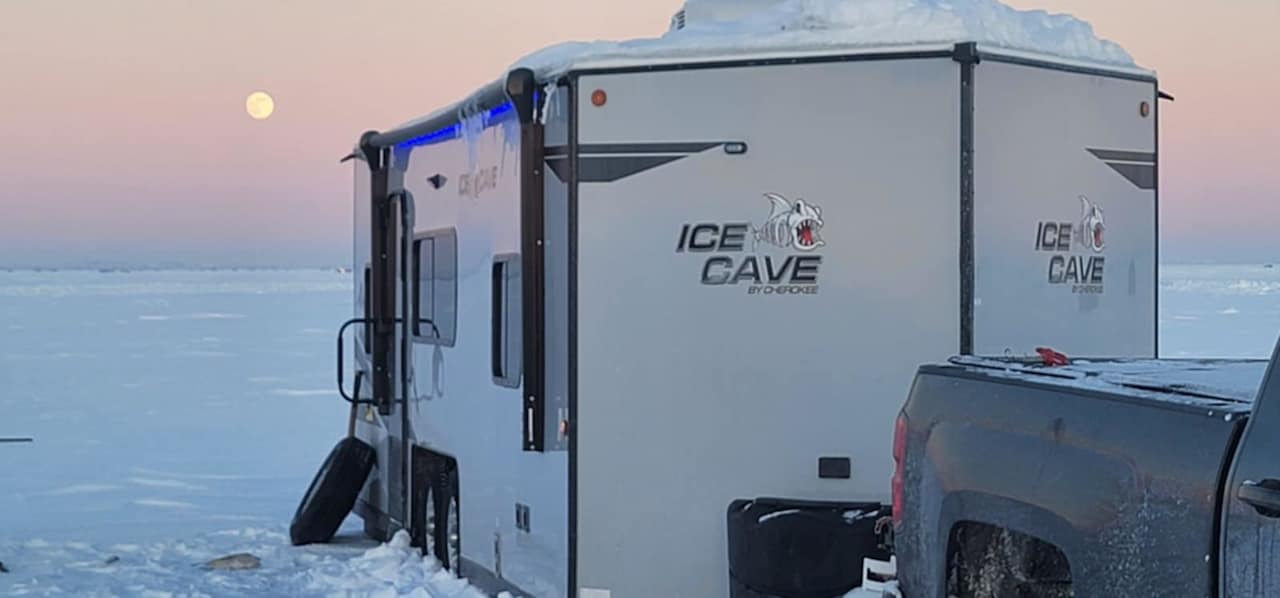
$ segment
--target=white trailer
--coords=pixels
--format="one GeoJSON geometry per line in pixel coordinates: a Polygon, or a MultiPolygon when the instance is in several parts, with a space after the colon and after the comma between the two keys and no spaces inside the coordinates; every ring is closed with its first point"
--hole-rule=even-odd
{"type": "Polygon", "coordinates": [[[889,510],[893,423],[918,363],[957,354],[1030,354],[1043,344],[1073,355],[1150,358],[1156,356],[1157,85],[1150,72],[1005,50],[964,43],[890,48],[838,48],[690,58],[580,60],[548,74],[522,68],[427,118],[362,138],[354,154],[357,322],[351,335],[360,380],[353,435],[376,451],[376,464],[355,505],[368,533],[382,539],[401,528],[474,585],[523,595],[628,598],[835,594],[861,578],[862,559],[880,551],[873,523],[889,510]]]}

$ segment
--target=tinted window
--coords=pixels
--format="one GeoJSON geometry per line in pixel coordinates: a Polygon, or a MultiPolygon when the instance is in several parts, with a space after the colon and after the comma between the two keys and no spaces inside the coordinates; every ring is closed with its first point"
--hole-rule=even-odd
{"type": "Polygon", "coordinates": [[[491,366],[493,379],[496,384],[509,387],[519,387],[522,371],[522,322],[520,260],[517,254],[496,255],[491,272],[491,366]]]}
{"type": "Polygon", "coordinates": [[[421,342],[434,343],[453,346],[456,338],[457,300],[457,254],[456,233],[453,228],[420,234],[413,244],[413,266],[417,274],[412,292],[414,299],[416,316],[412,326],[415,339],[421,342]]]}
{"type": "Polygon", "coordinates": [[[412,324],[413,333],[415,337],[426,336],[436,337],[438,333],[431,325],[435,322],[434,313],[433,257],[434,239],[427,238],[414,241],[413,258],[413,269],[417,272],[413,289],[413,294],[417,317],[412,324]]]}

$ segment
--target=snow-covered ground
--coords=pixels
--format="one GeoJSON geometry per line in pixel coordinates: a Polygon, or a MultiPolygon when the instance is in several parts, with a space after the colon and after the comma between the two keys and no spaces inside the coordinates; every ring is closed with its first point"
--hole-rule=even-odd
{"type": "MultiPolygon", "coordinates": [[[[0,444],[0,559],[11,572],[0,574],[1,595],[374,595],[465,596],[474,594],[402,542],[380,547],[360,538],[354,518],[333,546],[289,547],[285,528],[318,463],[345,430],[346,406],[333,393],[333,332],[351,314],[351,275],[322,271],[126,272],[0,272],[0,436],[35,436],[33,444],[0,444]],[[239,551],[260,556],[263,568],[249,571],[206,571],[197,565],[239,551]]],[[[1280,328],[1280,268],[1173,266],[1162,269],[1160,314],[1161,350],[1165,356],[1268,357],[1280,328]]]]}
{"type": "Polygon", "coordinates": [[[7,596],[65,596],[90,597],[122,596],[165,597],[266,596],[351,596],[431,598],[441,597],[482,598],[486,595],[448,573],[433,559],[424,559],[403,532],[387,544],[377,545],[347,533],[329,545],[290,548],[286,532],[274,524],[268,527],[232,529],[184,538],[136,543],[52,542],[40,539],[0,542],[0,550],[16,555],[7,564],[12,572],[0,579],[0,593],[7,596]],[[250,570],[214,570],[203,567],[207,560],[245,551],[259,558],[262,567],[250,570]]]}
{"type": "Polygon", "coordinates": [[[1167,357],[1269,357],[1280,333],[1280,264],[1273,268],[1258,266],[1165,266],[1161,268],[1159,327],[1161,355],[1167,357]]]}
{"type": "Polygon", "coordinates": [[[0,444],[0,560],[11,572],[0,574],[0,595],[368,595],[380,592],[441,596],[467,595],[459,583],[426,562],[406,546],[378,547],[362,539],[352,521],[336,545],[294,549],[288,545],[287,524],[318,463],[346,429],[346,408],[334,392],[333,333],[352,311],[351,275],[320,271],[249,272],[13,272],[0,275],[0,436],[34,436],[33,444],[0,444]],[[195,565],[240,551],[261,557],[261,570],[210,573],[195,565]]]}

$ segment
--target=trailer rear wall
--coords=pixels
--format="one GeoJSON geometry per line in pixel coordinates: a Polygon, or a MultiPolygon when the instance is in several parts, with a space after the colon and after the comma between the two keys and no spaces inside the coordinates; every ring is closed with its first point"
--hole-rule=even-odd
{"type": "Polygon", "coordinates": [[[579,152],[679,142],[745,142],[748,152],[733,156],[717,146],[612,182],[580,182],[578,196],[577,572],[580,587],[613,589],[613,596],[727,596],[725,511],[732,499],[771,495],[828,500],[888,499],[892,421],[918,359],[931,355],[941,359],[958,348],[958,187],[959,107],[956,63],[947,58],[584,76],[578,81],[579,152]],[[821,209],[820,247],[806,251],[754,239],[775,211],[765,192],[821,209]],[[850,479],[819,479],[818,459],[826,456],[853,458],[850,479]],[[738,277],[747,260],[754,260],[762,276],[809,263],[799,285],[788,270],[781,285],[759,284],[750,270],[738,277]],[[694,245],[717,244],[713,250],[678,249],[684,229],[702,224],[718,230],[697,236],[694,245]],[[596,89],[607,91],[608,103],[597,109],[589,98],[596,89]]]}

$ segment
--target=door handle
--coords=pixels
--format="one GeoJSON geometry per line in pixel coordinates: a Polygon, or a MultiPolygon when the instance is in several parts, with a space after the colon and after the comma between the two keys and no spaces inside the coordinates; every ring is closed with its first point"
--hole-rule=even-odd
{"type": "Polygon", "coordinates": [[[1238,493],[1239,500],[1251,506],[1260,515],[1271,518],[1280,518],[1280,481],[1272,479],[1267,479],[1260,482],[1246,481],[1240,486],[1238,493]]]}

